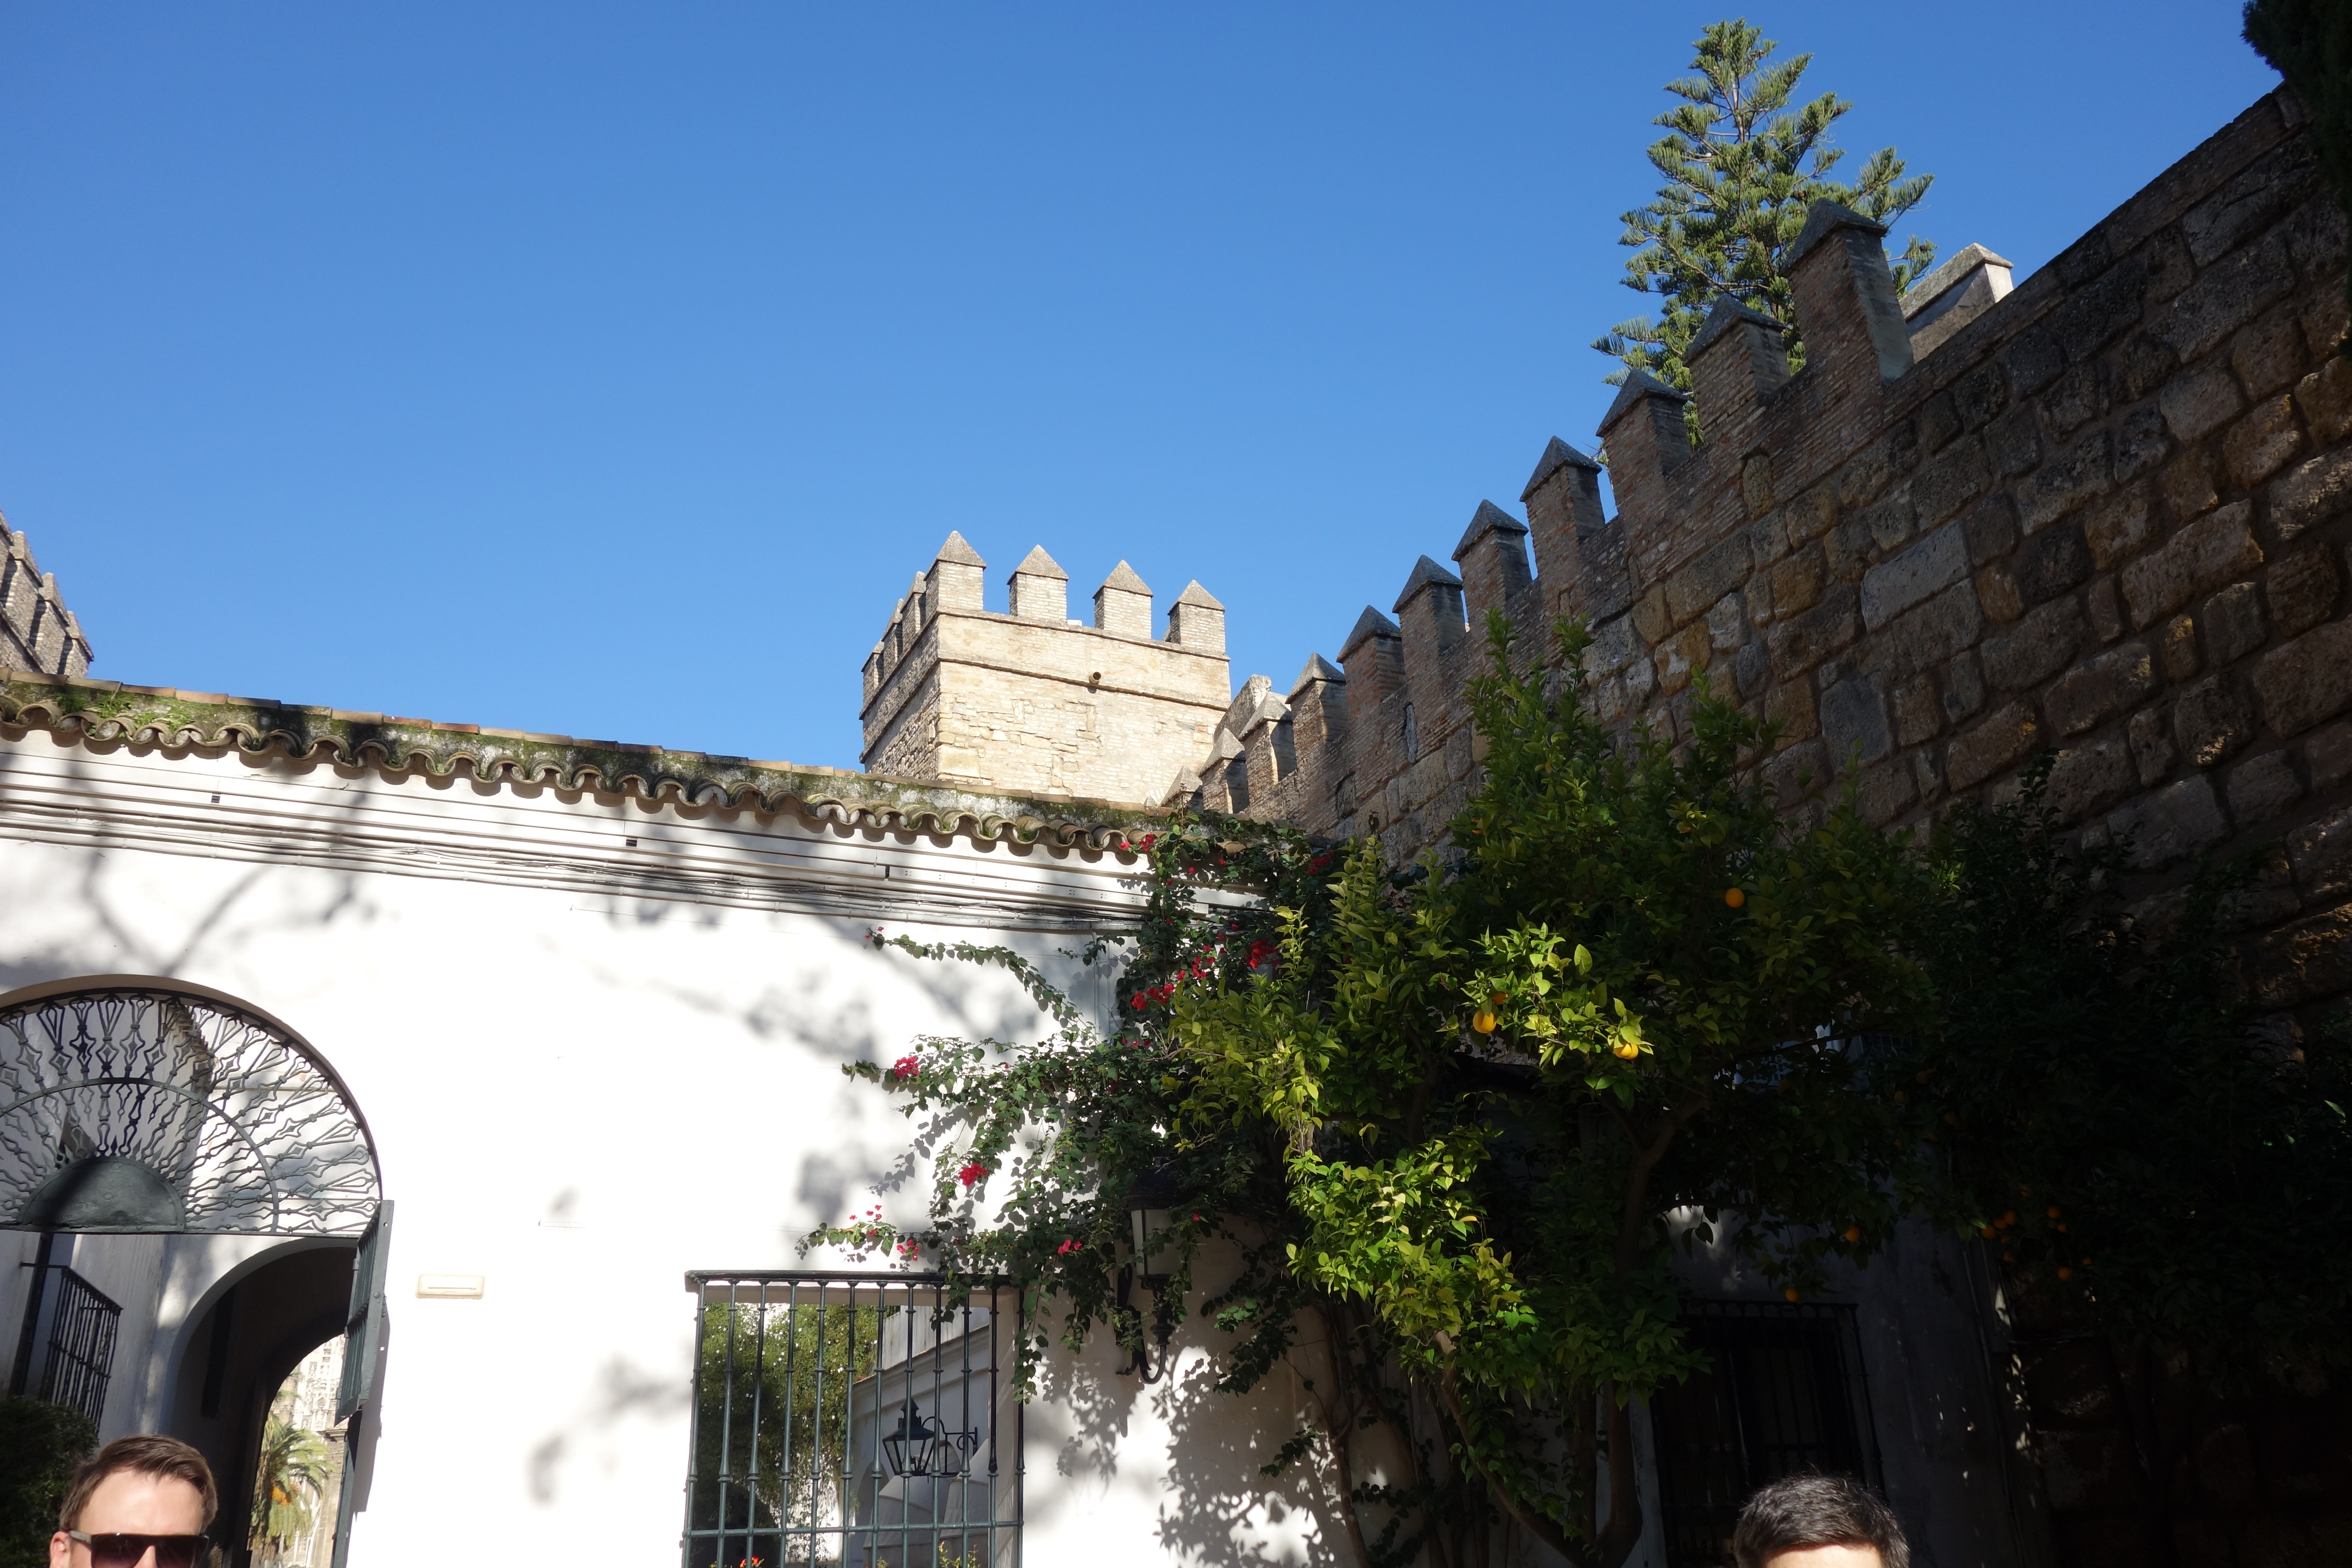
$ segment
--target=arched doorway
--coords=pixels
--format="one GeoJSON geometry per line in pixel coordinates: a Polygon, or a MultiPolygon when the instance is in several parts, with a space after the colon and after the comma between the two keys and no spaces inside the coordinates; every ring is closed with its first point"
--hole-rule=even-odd
{"type": "Polygon", "coordinates": [[[279,1238],[215,1260],[218,1246],[194,1253],[198,1298],[171,1334],[154,1333],[138,1374],[164,1384],[136,1423],[192,1440],[214,1461],[224,1500],[215,1533],[234,1563],[244,1563],[252,1489],[270,1398],[292,1367],[326,1341],[349,1336],[333,1431],[349,1451],[332,1561],[343,1562],[352,1500],[364,1487],[374,1385],[383,1339],[382,1270],[390,1218],[372,1137],[350,1090],[322,1057],[289,1026],[258,1008],[208,988],[163,977],[110,975],[53,983],[0,995],[0,1227],[39,1237],[19,1292],[10,1390],[80,1405],[94,1419],[126,1407],[109,1401],[114,1334],[123,1307],[88,1276],[146,1238],[279,1238]]]}

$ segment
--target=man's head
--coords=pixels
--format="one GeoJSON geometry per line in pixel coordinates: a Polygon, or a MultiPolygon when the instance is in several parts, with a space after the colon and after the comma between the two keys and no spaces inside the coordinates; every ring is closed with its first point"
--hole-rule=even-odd
{"type": "Polygon", "coordinates": [[[200,1535],[210,1524],[218,1506],[215,1486],[205,1460],[195,1448],[176,1439],[159,1436],[132,1436],[111,1442],[78,1469],[60,1510],[59,1529],[50,1541],[50,1568],[90,1568],[101,1558],[125,1568],[158,1568],[158,1558],[172,1550],[145,1544],[127,1563],[120,1561],[131,1544],[104,1538],[129,1537],[189,1538],[200,1535]],[[100,1538],[96,1551],[87,1538],[100,1538]]]}
{"type": "Polygon", "coordinates": [[[1769,1483],[1751,1496],[1739,1517],[1732,1541],[1738,1568],[1909,1568],[1908,1545],[1891,1510],[1859,1481],[1843,1476],[1800,1475],[1769,1483]]]}

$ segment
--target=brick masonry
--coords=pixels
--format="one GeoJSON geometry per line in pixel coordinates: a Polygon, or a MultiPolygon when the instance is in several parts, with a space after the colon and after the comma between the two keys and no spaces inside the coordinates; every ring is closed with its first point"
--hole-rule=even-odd
{"type": "Polygon", "coordinates": [[[6,547],[0,556],[0,668],[48,676],[81,677],[87,673],[91,654],[79,623],[59,596],[54,575],[38,572],[24,532],[8,531],[0,521],[0,543],[6,547]]]}

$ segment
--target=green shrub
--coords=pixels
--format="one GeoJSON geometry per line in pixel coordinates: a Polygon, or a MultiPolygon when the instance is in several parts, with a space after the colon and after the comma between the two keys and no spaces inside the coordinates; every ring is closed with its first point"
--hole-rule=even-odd
{"type": "Polygon", "coordinates": [[[28,1397],[0,1398],[0,1568],[44,1568],[48,1560],[48,1542],[57,1529],[58,1512],[76,1468],[96,1447],[96,1428],[87,1417],[67,1406],[28,1397]]]}

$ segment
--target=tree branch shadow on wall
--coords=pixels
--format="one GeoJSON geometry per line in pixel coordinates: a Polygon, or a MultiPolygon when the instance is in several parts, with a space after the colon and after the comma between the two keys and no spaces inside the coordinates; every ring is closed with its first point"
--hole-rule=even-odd
{"type": "Polygon", "coordinates": [[[1286,1398],[1288,1372],[1280,1369],[1245,1395],[1218,1391],[1218,1361],[1203,1352],[1223,1349],[1223,1332],[1197,1315],[1198,1291],[1171,1346],[1171,1368],[1160,1383],[1147,1385],[1115,1371],[1128,1357],[1098,1325],[1076,1356],[1057,1346],[1041,1370],[1030,1422],[1057,1437],[1055,1472],[1080,1493],[1108,1491],[1126,1471],[1160,1469],[1157,1489],[1152,1531],[1160,1548],[1178,1560],[1210,1564],[1294,1564],[1312,1568],[1345,1563],[1344,1536],[1312,1458],[1276,1479],[1262,1471],[1297,1426],[1286,1398]],[[1166,1433],[1164,1454],[1138,1449],[1133,1420],[1138,1407],[1148,1408],[1166,1433]]]}
{"type": "MultiPolygon", "coordinates": [[[[571,1464],[597,1461],[597,1440],[623,1424],[636,1418],[661,1425],[678,1418],[691,1402],[690,1386],[672,1373],[646,1369],[616,1355],[607,1361],[589,1390],[564,1425],[535,1444],[526,1463],[526,1479],[530,1498],[541,1506],[555,1504],[562,1489],[562,1472],[571,1464]]],[[[589,1481],[592,1486],[609,1481],[618,1463],[609,1453],[603,1455],[604,1476],[589,1481]]]]}

